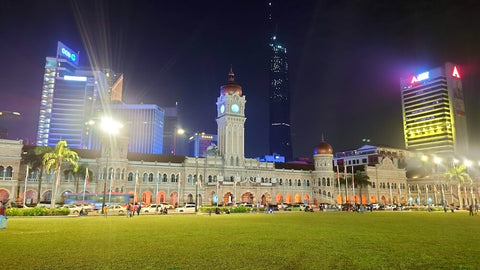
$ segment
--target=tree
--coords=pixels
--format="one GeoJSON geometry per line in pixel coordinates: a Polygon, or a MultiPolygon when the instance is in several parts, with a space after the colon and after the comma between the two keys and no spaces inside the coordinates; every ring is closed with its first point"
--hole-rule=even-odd
{"type": "Polygon", "coordinates": [[[43,179],[44,167],[42,160],[42,158],[44,154],[53,150],[51,147],[45,146],[37,146],[37,147],[30,149],[22,154],[22,163],[27,164],[31,170],[35,170],[40,169],[39,177],[38,181],[37,202],[38,203],[40,202],[41,198],[41,188],[43,179]]]}
{"type": "MultiPolygon", "coordinates": [[[[86,170],[89,164],[85,163],[81,163],[76,170],[74,164],[70,164],[69,168],[63,171],[65,178],[68,178],[71,174],[74,178],[74,180],[75,192],[78,193],[80,180],[85,178],[86,174],[86,170]]],[[[92,173],[89,169],[89,174],[91,175],[92,173]]]]}
{"type": "Polygon", "coordinates": [[[465,183],[471,184],[472,182],[471,176],[468,174],[467,170],[467,166],[463,165],[459,166],[454,166],[444,174],[444,175],[447,180],[447,184],[450,185],[450,182],[456,182],[457,184],[457,190],[458,198],[460,209],[464,208],[463,207],[463,203],[461,199],[461,193],[460,188],[461,186],[467,184],[465,183]]]}
{"type": "Polygon", "coordinates": [[[372,183],[368,180],[370,179],[369,176],[362,171],[356,171],[354,175],[354,181],[355,185],[359,188],[360,198],[360,202],[363,203],[361,199],[362,197],[362,188],[365,187],[370,186],[372,183]]]}
{"type": "Polygon", "coordinates": [[[59,141],[53,150],[53,151],[45,153],[43,156],[42,161],[45,166],[46,170],[50,172],[53,167],[55,178],[54,182],[52,185],[52,190],[51,207],[54,208],[55,206],[57,188],[60,183],[62,167],[62,162],[67,162],[73,165],[75,172],[78,168],[78,162],[79,158],[77,153],[71,150],[67,146],[67,141],[59,141]]]}

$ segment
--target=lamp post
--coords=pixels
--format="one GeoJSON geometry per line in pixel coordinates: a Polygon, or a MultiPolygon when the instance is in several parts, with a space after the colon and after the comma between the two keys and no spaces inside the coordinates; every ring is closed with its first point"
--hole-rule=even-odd
{"type": "Polygon", "coordinates": [[[183,135],[185,132],[185,130],[181,128],[177,128],[179,127],[175,128],[174,136],[173,141],[173,145],[172,154],[175,155],[176,155],[176,147],[177,135],[183,135]]]}
{"type": "Polygon", "coordinates": [[[199,179],[198,172],[198,157],[195,157],[196,165],[196,175],[195,179],[196,177],[195,190],[196,188],[195,193],[195,213],[199,212],[198,211],[198,188],[199,190],[198,183],[199,179]]]}
{"type": "Polygon", "coordinates": [[[120,123],[114,120],[110,117],[103,117],[101,120],[101,125],[102,129],[108,136],[109,141],[108,142],[106,153],[107,154],[106,161],[107,176],[104,175],[104,186],[102,204],[102,212],[100,213],[104,214],[104,208],[106,204],[106,186],[107,180],[111,180],[108,178],[111,178],[109,166],[109,158],[111,154],[111,138],[118,133],[120,129],[123,125],[120,123]]]}

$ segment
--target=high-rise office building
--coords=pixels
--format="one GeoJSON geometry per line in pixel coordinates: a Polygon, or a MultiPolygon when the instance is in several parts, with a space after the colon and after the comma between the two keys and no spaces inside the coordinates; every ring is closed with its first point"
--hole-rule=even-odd
{"type": "Polygon", "coordinates": [[[85,123],[93,118],[96,104],[107,104],[114,100],[121,101],[123,76],[116,74],[108,69],[102,71],[79,67],[79,54],[59,41],[57,45],[57,53],[55,57],[46,57],[44,79],[42,93],[36,145],[54,146],[61,140],[66,140],[70,148],[89,148],[90,143],[89,126],[85,123]]]}
{"type": "Polygon", "coordinates": [[[164,122],[163,145],[163,154],[179,154],[178,150],[180,145],[178,136],[177,132],[178,128],[178,107],[176,103],[175,107],[168,107],[164,108],[165,113],[164,118],[164,122]]]}
{"type": "Polygon", "coordinates": [[[110,115],[116,120],[122,123],[124,127],[121,132],[124,134],[128,134],[129,140],[129,144],[128,151],[131,152],[151,154],[162,154],[164,120],[164,110],[153,104],[111,104],[109,107],[110,115]]]}
{"type": "Polygon", "coordinates": [[[188,155],[194,157],[204,157],[208,155],[207,150],[211,147],[212,147],[217,144],[217,135],[211,134],[207,134],[203,132],[201,133],[195,133],[191,136],[188,138],[189,148],[188,155]]]}
{"type": "MultiPolygon", "coordinates": [[[[276,153],[284,156],[286,161],[291,161],[293,157],[292,150],[291,136],[290,119],[290,94],[288,74],[287,49],[279,41],[276,34],[272,34],[269,45],[270,49],[269,68],[269,78],[270,82],[269,87],[269,109],[270,117],[269,138],[270,154],[276,153]]],[[[274,7],[272,3],[269,3],[270,12],[269,15],[269,21],[272,27],[272,32],[276,27],[272,18],[272,10],[274,7]]]]}
{"type": "Polygon", "coordinates": [[[403,122],[405,143],[407,149],[420,151],[426,153],[442,155],[466,155],[468,152],[468,141],[466,121],[466,117],[461,79],[461,69],[458,65],[446,62],[443,66],[401,79],[400,83],[401,87],[402,101],[403,122]]]}

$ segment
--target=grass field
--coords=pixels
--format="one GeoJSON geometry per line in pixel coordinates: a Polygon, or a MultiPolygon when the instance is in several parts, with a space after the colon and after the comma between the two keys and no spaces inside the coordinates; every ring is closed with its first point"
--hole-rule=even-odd
{"type": "Polygon", "coordinates": [[[268,214],[196,215],[136,216],[128,219],[124,216],[52,217],[10,217],[7,230],[0,230],[0,269],[480,269],[480,216],[469,217],[467,212],[446,213],[440,212],[396,212],[350,213],[311,213],[296,212],[268,214]]]}

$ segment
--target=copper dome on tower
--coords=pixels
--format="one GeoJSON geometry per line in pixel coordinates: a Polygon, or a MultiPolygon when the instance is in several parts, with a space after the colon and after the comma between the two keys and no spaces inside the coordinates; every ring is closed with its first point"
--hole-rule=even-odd
{"type": "Polygon", "coordinates": [[[227,94],[232,95],[236,93],[237,94],[240,96],[242,96],[242,87],[234,81],[234,74],[232,68],[231,68],[229,73],[228,75],[228,79],[227,83],[223,84],[220,88],[221,92],[220,94],[223,95],[227,94]]]}
{"type": "Polygon", "coordinates": [[[333,149],[331,145],[326,142],[322,141],[319,145],[314,148],[314,155],[321,154],[333,154],[333,149]]]}

